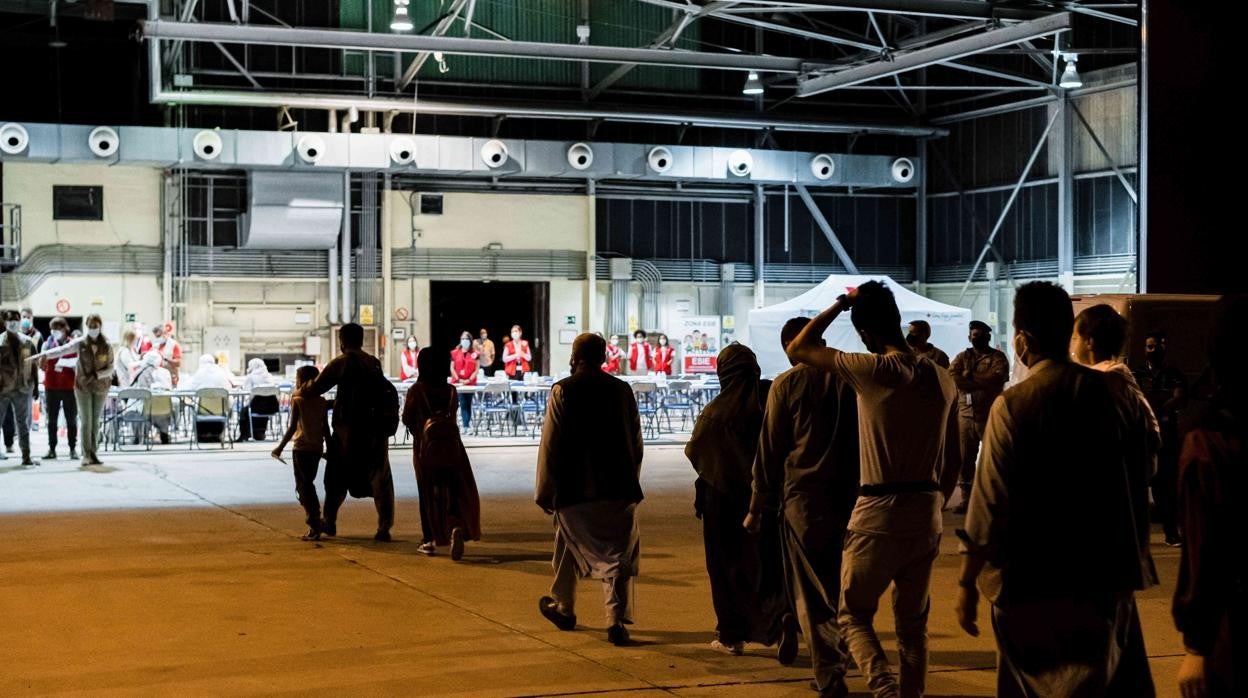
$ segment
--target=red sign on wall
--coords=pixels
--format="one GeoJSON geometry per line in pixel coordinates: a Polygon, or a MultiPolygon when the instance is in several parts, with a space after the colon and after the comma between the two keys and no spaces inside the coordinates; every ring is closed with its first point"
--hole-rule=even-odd
{"type": "Polygon", "coordinates": [[[56,303],[56,311],[60,314],[66,314],[71,310],[71,306],[70,302],[66,299],[59,299],[56,303]]]}

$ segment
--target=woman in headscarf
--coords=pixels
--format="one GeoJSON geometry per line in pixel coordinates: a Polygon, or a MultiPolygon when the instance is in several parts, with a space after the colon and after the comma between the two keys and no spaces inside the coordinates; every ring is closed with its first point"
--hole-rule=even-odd
{"type": "MultiPolygon", "coordinates": [[[[268,417],[251,417],[253,412],[270,415],[277,414],[279,410],[277,397],[272,395],[252,396],[249,403],[240,410],[239,423],[240,440],[245,441],[251,438],[254,432],[256,440],[263,441],[266,437],[268,417]]],[[[264,361],[259,358],[253,358],[249,361],[243,384],[244,389],[250,392],[259,387],[275,385],[264,361]]]]}
{"type": "Polygon", "coordinates": [[[684,452],[699,476],[695,484],[695,515],[702,519],[706,562],[717,621],[717,639],[710,644],[717,651],[734,655],[742,654],[745,641],[771,645],[780,638],[781,620],[786,610],[777,525],[764,525],[758,535],[747,532],[743,526],[752,494],[752,468],[762,422],[768,382],[760,381],[760,368],[754,352],[742,344],[731,344],[718,354],[717,371],[722,391],[703,409],[684,452]]]}
{"type": "Polygon", "coordinates": [[[474,476],[460,437],[455,417],[458,404],[457,388],[449,384],[451,363],[445,351],[427,347],[420,351],[417,359],[418,377],[406,394],[402,420],[413,436],[413,461],[418,488],[422,533],[421,553],[432,556],[436,553],[436,546],[450,544],[452,561],[462,559],[465,540],[480,540],[480,503],[474,476]]]}

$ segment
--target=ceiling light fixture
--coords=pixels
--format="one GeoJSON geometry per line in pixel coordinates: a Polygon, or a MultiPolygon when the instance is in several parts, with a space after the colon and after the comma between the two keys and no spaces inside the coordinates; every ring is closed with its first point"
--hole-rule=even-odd
{"type": "Polygon", "coordinates": [[[390,24],[390,29],[395,32],[402,32],[411,31],[414,27],[408,12],[408,5],[410,0],[394,0],[394,12],[392,20],[390,24]]]}
{"type": "Polygon", "coordinates": [[[755,71],[750,71],[742,90],[743,95],[760,95],[764,93],[764,86],[759,77],[759,74],[755,71]]]}
{"type": "Polygon", "coordinates": [[[1083,86],[1083,82],[1077,71],[1076,65],[1078,58],[1077,54],[1071,53],[1064,53],[1063,57],[1065,61],[1065,67],[1059,82],[1059,86],[1063,88],[1070,89],[1078,88],[1083,86]]]}

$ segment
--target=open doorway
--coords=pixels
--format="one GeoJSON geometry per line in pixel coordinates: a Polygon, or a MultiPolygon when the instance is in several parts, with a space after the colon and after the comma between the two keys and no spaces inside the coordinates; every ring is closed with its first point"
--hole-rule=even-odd
{"type": "Polygon", "coordinates": [[[518,324],[523,328],[524,338],[529,341],[533,355],[532,370],[548,373],[549,363],[545,343],[548,332],[549,302],[549,284],[545,282],[480,282],[432,281],[430,285],[430,346],[445,347],[448,352],[456,346],[461,332],[466,330],[476,339],[481,328],[487,329],[496,346],[495,368],[502,368],[503,339],[509,337],[511,326],[518,324]]]}

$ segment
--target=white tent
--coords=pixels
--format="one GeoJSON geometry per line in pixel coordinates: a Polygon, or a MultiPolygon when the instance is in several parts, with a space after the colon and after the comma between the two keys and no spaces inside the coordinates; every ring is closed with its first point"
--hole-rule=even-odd
{"type": "MultiPolygon", "coordinates": [[[[796,316],[814,317],[834,303],[838,296],[868,281],[875,280],[883,282],[892,290],[899,308],[903,327],[913,320],[926,320],[932,327],[931,343],[947,352],[951,358],[967,344],[968,325],[971,319],[971,310],[941,303],[915,293],[885,276],[865,275],[831,275],[825,281],[798,297],[767,307],[750,311],[748,320],[749,342],[758,357],[764,376],[774,376],[787,369],[789,364],[780,345],[780,331],[786,321],[796,316]]],[[[828,346],[847,351],[862,352],[865,348],[852,325],[849,313],[844,313],[835,320],[824,336],[828,346]]]]}

